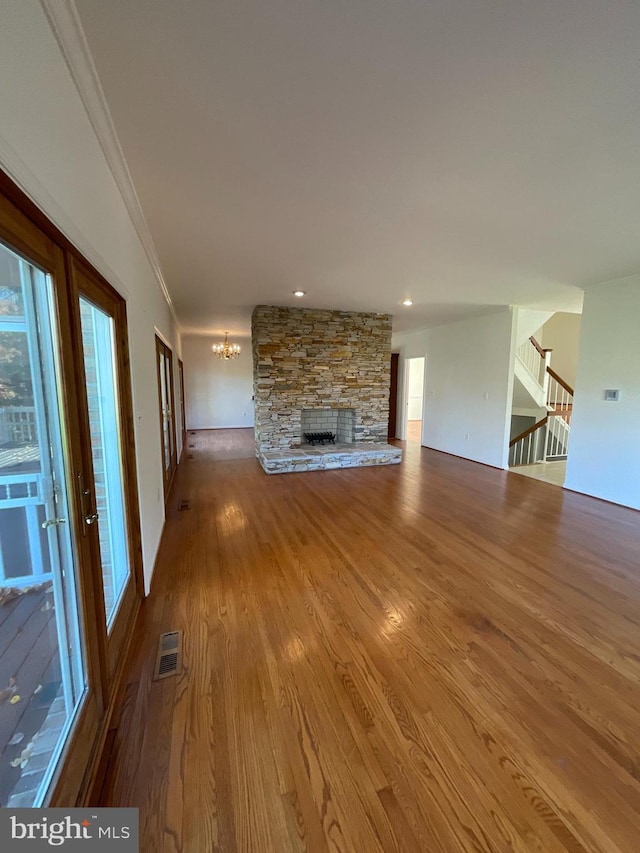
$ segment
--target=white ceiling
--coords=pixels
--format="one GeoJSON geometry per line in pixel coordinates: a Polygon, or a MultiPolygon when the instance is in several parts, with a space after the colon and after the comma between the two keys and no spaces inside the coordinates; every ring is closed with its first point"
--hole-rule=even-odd
{"type": "Polygon", "coordinates": [[[635,0],[167,0],[75,0],[117,130],[184,332],[247,332],[252,307],[257,303],[300,304],[290,293],[299,287],[307,291],[305,306],[393,312],[395,330],[443,322],[507,303],[579,311],[582,287],[640,271],[640,2],[635,0]],[[408,295],[415,301],[411,310],[398,304],[408,295]]]}

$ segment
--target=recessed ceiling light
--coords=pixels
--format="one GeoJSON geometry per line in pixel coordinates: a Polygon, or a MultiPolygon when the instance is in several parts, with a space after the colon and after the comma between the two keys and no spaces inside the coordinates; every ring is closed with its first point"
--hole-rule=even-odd
{"type": "Polygon", "coordinates": [[[403,305],[408,307],[413,305],[413,301],[410,299],[406,299],[402,301],[402,303],[403,305]]]}
{"type": "Polygon", "coordinates": [[[293,290],[293,295],[299,298],[304,297],[305,295],[305,291],[299,290],[295,290],[294,292],[293,290]]]}

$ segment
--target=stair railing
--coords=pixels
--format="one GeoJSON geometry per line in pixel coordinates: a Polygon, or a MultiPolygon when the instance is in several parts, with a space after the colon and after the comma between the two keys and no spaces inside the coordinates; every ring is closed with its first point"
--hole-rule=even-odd
{"type": "Polygon", "coordinates": [[[552,415],[550,414],[547,419],[547,427],[545,437],[544,454],[543,461],[555,461],[567,458],[570,429],[569,424],[559,415],[552,415]],[[553,432],[552,423],[558,431],[553,432]],[[559,425],[560,420],[565,425],[559,425]]]}
{"type": "Polygon", "coordinates": [[[516,355],[538,384],[546,389],[547,381],[546,369],[550,363],[551,349],[543,349],[532,335],[531,337],[518,347],[516,351],[516,355]]]}
{"type": "Polygon", "coordinates": [[[509,467],[528,465],[538,462],[558,460],[566,458],[570,431],[574,392],[572,387],[547,365],[545,371],[547,382],[547,392],[546,396],[548,415],[511,440],[509,444],[509,467]]]}
{"type": "Polygon", "coordinates": [[[573,403],[574,389],[567,383],[553,370],[547,366],[546,371],[548,375],[547,400],[547,407],[550,413],[562,416],[568,425],[570,422],[573,403]]]}
{"type": "Polygon", "coordinates": [[[547,416],[512,439],[509,444],[509,467],[533,464],[540,461],[544,461],[544,456],[546,449],[546,443],[545,430],[542,429],[547,425],[548,418],[547,416]]]}

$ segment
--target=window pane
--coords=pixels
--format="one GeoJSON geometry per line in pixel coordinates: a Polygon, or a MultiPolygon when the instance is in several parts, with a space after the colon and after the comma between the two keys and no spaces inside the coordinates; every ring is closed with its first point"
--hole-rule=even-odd
{"type": "Polygon", "coordinates": [[[80,306],[94,476],[96,488],[95,503],[98,519],[103,584],[107,624],[110,626],[130,574],[125,511],[120,426],[118,414],[117,377],[116,369],[113,319],[90,302],[81,297],[80,306]]]}
{"type": "MultiPolygon", "coordinates": [[[[24,320],[19,323],[25,331],[3,331],[3,326],[16,326],[16,322],[7,322],[9,315],[0,313],[0,470],[2,474],[40,471],[39,441],[37,431],[28,337],[24,320]]],[[[0,311],[7,305],[0,301],[0,311]]]]}

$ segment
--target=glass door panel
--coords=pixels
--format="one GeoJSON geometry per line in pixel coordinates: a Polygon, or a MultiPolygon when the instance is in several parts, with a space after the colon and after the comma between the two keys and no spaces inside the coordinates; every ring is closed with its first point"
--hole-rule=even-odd
{"type": "Polygon", "coordinates": [[[79,299],[92,457],[95,492],[82,488],[87,500],[85,507],[87,524],[97,523],[98,527],[105,611],[107,627],[111,628],[114,616],[131,575],[129,560],[123,472],[121,429],[118,408],[118,388],[113,318],[81,295],[79,299]]]}
{"type": "Polygon", "coordinates": [[[0,807],[38,806],[43,800],[87,686],[86,663],[79,622],[77,560],[71,529],[69,478],[65,465],[66,433],[61,408],[62,393],[51,281],[48,276],[0,243],[0,807]]]}

